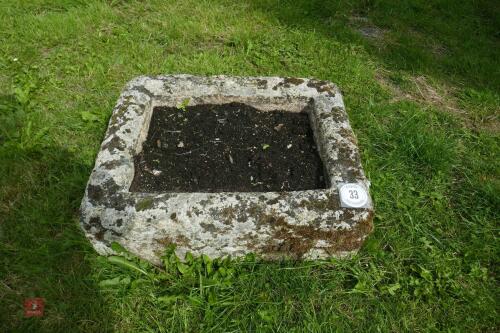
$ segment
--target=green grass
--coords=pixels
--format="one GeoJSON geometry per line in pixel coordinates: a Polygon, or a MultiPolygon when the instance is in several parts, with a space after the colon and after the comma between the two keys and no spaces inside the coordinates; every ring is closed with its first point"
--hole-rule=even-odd
{"type": "Polygon", "coordinates": [[[0,1],[0,331],[11,332],[234,332],[238,331],[309,332],[360,331],[391,332],[483,332],[500,330],[498,309],[500,156],[498,126],[500,103],[500,7],[496,1],[393,1],[383,0],[335,1],[301,0],[208,1],[44,0],[0,1]],[[137,75],[167,73],[299,76],[331,80],[341,87],[353,128],[359,140],[364,168],[372,183],[372,193],[376,206],[375,231],[355,258],[340,261],[264,263],[251,257],[236,261],[210,261],[199,257],[184,267],[171,258],[165,270],[128,258],[146,273],[124,267],[96,255],[77,226],[79,204],[113,106],[124,84],[137,75]],[[35,296],[46,298],[46,315],[42,318],[23,318],[22,300],[35,296]],[[366,38],[358,31],[369,28],[377,33],[366,38]]]}

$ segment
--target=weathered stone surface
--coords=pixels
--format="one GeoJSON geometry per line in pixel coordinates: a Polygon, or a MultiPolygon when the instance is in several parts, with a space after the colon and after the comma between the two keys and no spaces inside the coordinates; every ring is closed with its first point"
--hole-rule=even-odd
{"type": "Polygon", "coordinates": [[[214,257],[230,255],[237,256],[253,252],[267,259],[287,257],[302,259],[325,258],[331,256],[345,256],[358,250],[363,241],[372,230],[373,207],[368,191],[369,184],[363,172],[355,139],[349,124],[340,91],[330,82],[296,78],[262,77],[245,77],[172,75],[155,77],[139,77],[131,81],[121,95],[115,108],[88,184],[81,206],[81,224],[88,238],[99,253],[106,255],[113,253],[109,245],[115,241],[142,258],[158,263],[165,246],[171,243],[177,244],[177,253],[182,259],[187,251],[196,255],[205,254],[214,257]],[[138,193],[128,191],[134,176],[133,156],[140,151],[147,134],[153,106],[177,106],[188,98],[190,105],[238,102],[245,103],[263,111],[277,109],[299,112],[307,106],[316,142],[331,185],[326,189],[288,192],[226,193],[138,193]]]}

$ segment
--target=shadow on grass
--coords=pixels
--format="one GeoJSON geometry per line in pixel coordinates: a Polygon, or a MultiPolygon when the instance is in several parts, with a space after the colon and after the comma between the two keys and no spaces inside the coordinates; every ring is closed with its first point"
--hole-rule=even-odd
{"type": "Polygon", "coordinates": [[[413,74],[422,75],[432,75],[453,83],[463,83],[476,88],[487,87],[494,91],[500,90],[500,71],[497,63],[499,56],[500,7],[496,1],[459,2],[451,0],[430,1],[385,1],[368,0],[350,1],[285,0],[281,1],[260,1],[252,2],[251,6],[290,27],[317,31],[334,40],[347,44],[366,45],[367,52],[388,69],[408,71],[413,74]]]}
{"type": "Polygon", "coordinates": [[[0,146],[0,227],[0,310],[0,332],[103,332],[110,331],[110,314],[92,277],[91,263],[87,256],[92,257],[92,249],[80,230],[77,222],[78,209],[90,168],[82,163],[75,154],[59,147],[52,146],[21,148],[15,143],[11,142],[0,146]],[[23,300],[30,297],[43,297],[46,301],[45,315],[40,318],[23,318],[23,300]]]}

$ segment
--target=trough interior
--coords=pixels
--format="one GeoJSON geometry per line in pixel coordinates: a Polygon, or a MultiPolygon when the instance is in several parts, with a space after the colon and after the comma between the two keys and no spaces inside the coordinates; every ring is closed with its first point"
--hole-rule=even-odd
{"type": "Polygon", "coordinates": [[[271,101],[254,101],[250,100],[221,102],[220,100],[191,100],[191,105],[182,106],[182,102],[154,105],[147,120],[145,135],[134,157],[134,178],[130,187],[130,192],[280,192],[319,189],[326,189],[328,180],[325,173],[309,118],[312,107],[312,101],[298,100],[292,101],[279,98],[271,101]]]}

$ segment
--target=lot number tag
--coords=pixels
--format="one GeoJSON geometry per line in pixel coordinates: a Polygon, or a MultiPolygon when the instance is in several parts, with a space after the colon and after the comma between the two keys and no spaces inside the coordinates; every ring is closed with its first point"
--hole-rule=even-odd
{"type": "Polygon", "coordinates": [[[368,203],[368,195],[365,189],[358,184],[352,183],[350,184],[345,184],[341,186],[339,191],[340,195],[341,202],[343,206],[350,207],[358,208],[363,207],[368,203]]]}

